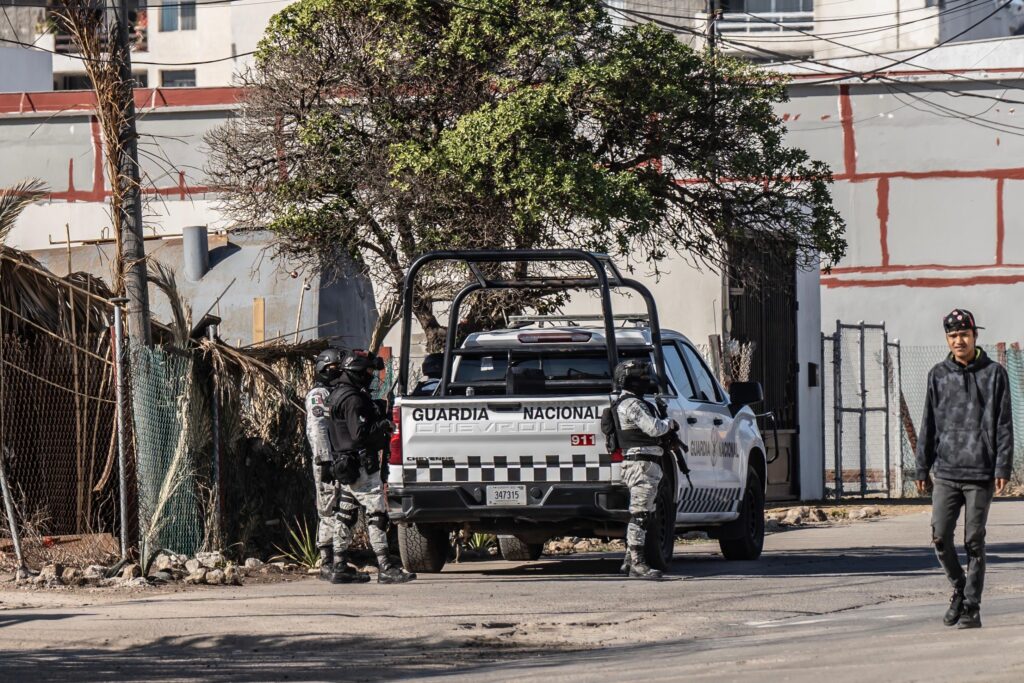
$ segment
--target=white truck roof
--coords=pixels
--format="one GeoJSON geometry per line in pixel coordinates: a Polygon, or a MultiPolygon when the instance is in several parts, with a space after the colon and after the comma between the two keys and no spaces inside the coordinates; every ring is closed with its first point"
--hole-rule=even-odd
{"type": "MultiPolygon", "coordinates": [[[[531,325],[522,327],[473,333],[468,336],[464,344],[464,348],[482,348],[491,347],[504,349],[518,347],[528,348],[537,344],[570,344],[574,346],[604,348],[606,341],[606,334],[604,326],[544,325],[531,325]]],[[[633,326],[629,327],[617,327],[615,331],[616,343],[620,346],[651,345],[651,332],[648,327],[633,326]]],[[[673,339],[688,341],[685,336],[672,330],[662,329],[661,334],[663,341],[673,339]]]]}

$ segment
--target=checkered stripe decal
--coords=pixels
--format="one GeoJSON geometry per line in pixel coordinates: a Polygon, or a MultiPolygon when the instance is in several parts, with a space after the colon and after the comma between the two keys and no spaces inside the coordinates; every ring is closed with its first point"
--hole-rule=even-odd
{"type": "Polygon", "coordinates": [[[609,454],[592,455],[584,454],[573,454],[570,459],[558,455],[536,456],[469,456],[456,462],[451,458],[416,458],[415,463],[405,462],[402,471],[403,483],[443,483],[482,482],[516,483],[521,482],[605,482],[619,479],[619,463],[613,464],[609,454]]]}
{"type": "Polygon", "coordinates": [[[706,488],[696,487],[692,489],[685,487],[682,492],[678,512],[686,514],[720,512],[737,512],[739,507],[742,489],[738,488],[706,488]]]}

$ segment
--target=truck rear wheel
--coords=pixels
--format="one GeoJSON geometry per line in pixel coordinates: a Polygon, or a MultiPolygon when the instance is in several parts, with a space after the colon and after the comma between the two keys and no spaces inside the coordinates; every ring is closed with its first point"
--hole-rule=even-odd
{"type": "Polygon", "coordinates": [[[725,559],[736,561],[748,561],[758,559],[762,552],[764,539],[764,491],[760,477],[752,467],[747,473],[747,484],[740,510],[740,517],[723,528],[719,541],[720,548],[725,559]]]}
{"type": "Polygon", "coordinates": [[[544,544],[540,543],[525,543],[515,536],[499,535],[498,542],[502,557],[508,561],[533,561],[539,559],[543,551],[544,544]]]}
{"type": "Polygon", "coordinates": [[[660,483],[657,497],[655,510],[651,517],[645,540],[645,552],[648,565],[655,569],[664,571],[668,569],[673,557],[675,538],[675,507],[669,479],[663,476],[660,483]]]}
{"type": "Polygon", "coordinates": [[[437,573],[441,571],[447,560],[450,547],[448,531],[444,528],[431,525],[413,524],[398,524],[398,542],[401,559],[404,566],[408,571],[422,573],[437,573]]]}

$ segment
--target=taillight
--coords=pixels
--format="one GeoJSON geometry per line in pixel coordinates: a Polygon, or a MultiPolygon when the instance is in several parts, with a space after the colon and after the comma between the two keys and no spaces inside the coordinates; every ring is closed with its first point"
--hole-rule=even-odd
{"type": "Polygon", "coordinates": [[[389,445],[390,449],[389,464],[397,466],[402,464],[402,445],[400,429],[401,425],[401,415],[399,406],[395,406],[392,411],[392,419],[394,426],[394,430],[391,436],[389,445]]]}
{"type": "Polygon", "coordinates": [[[611,454],[611,462],[616,463],[620,463],[624,461],[623,453],[621,448],[616,448],[611,454]]]}

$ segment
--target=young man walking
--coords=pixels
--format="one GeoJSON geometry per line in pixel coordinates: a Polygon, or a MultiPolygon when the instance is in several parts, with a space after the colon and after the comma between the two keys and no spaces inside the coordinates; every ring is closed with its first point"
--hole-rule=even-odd
{"type": "Polygon", "coordinates": [[[948,626],[959,624],[960,629],[981,627],[980,606],[984,583],[986,523],[993,495],[1002,492],[1011,474],[1014,445],[1010,395],[1007,371],[976,346],[978,326],[968,310],[956,309],[945,317],[943,323],[950,355],[929,372],[924,414],[918,438],[916,483],[918,492],[926,493],[929,473],[933,476],[932,544],[954,591],[943,621],[948,626]],[[965,511],[964,543],[967,555],[967,571],[961,566],[954,543],[954,532],[961,508],[965,511]]]}

